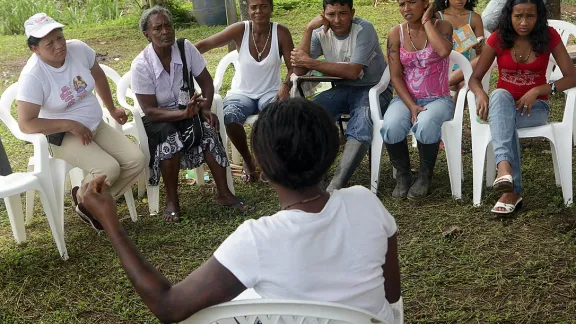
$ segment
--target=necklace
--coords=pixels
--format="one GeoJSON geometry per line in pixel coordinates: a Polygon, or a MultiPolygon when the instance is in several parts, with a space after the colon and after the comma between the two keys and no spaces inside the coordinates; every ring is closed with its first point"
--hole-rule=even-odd
{"type": "Polygon", "coordinates": [[[265,44],[261,52],[259,51],[255,40],[254,29],[254,24],[252,21],[252,33],[254,45],[257,52],[258,58],[258,62],[262,61],[261,60],[261,57],[265,50],[269,41],[272,30],[272,28],[270,25],[268,36],[265,44]]]}
{"type": "Polygon", "coordinates": [[[300,202],[293,203],[283,207],[281,205],[281,210],[287,210],[287,209],[299,204],[305,204],[319,199],[322,197],[324,193],[321,193],[316,196],[299,201],[300,202]]]}
{"type": "MultiPolygon", "coordinates": [[[[410,26],[408,22],[407,24],[408,28],[408,33],[410,40],[410,41],[412,45],[416,51],[420,51],[416,47],[411,36],[410,26]]],[[[425,49],[427,46],[428,42],[428,38],[426,38],[425,44],[423,49],[425,49]]]]}
{"type": "Polygon", "coordinates": [[[515,58],[517,62],[523,63],[527,61],[529,58],[532,52],[532,46],[530,49],[528,53],[524,59],[523,58],[523,53],[517,56],[515,48],[513,46],[512,50],[515,58]]]}

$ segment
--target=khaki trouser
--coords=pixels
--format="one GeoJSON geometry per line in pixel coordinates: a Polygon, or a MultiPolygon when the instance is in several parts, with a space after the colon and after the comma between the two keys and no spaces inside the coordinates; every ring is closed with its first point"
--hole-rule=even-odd
{"type": "Polygon", "coordinates": [[[53,157],[64,160],[70,164],[83,170],[88,173],[82,183],[86,183],[103,174],[105,174],[111,186],[110,190],[113,197],[117,199],[134,184],[143,169],[147,164],[144,156],[139,147],[119,131],[113,128],[104,122],[101,122],[93,134],[92,142],[87,145],[83,145],[80,139],[71,133],[66,133],[61,146],[54,145],[50,145],[52,151],[53,157]]]}

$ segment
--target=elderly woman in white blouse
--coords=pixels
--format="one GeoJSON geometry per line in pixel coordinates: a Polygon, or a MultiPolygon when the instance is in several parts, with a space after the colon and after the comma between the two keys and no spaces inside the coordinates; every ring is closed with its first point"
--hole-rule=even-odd
{"type": "Polygon", "coordinates": [[[145,115],[143,121],[148,137],[151,158],[149,162],[150,174],[149,182],[153,185],[158,185],[161,174],[166,190],[166,208],[164,212],[164,220],[168,222],[180,222],[180,207],[177,190],[179,169],[194,169],[206,161],[212,173],[218,190],[216,200],[218,204],[234,208],[242,213],[251,212],[252,208],[234,196],[228,188],[226,178],[227,156],[216,128],[218,124],[217,117],[210,112],[214,91],[212,78],[206,68],[206,62],[196,48],[188,41],[183,42],[186,62],[182,62],[181,53],[176,42],[171,13],[163,7],[156,6],[145,11],[140,19],[140,29],[150,43],[134,60],[131,65],[132,81],[131,87],[145,115]],[[203,98],[192,96],[185,109],[178,109],[180,91],[183,86],[183,68],[184,64],[200,86],[203,98]],[[203,133],[200,144],[190,147],[184,146],[187,121],[194,117],[201,113],[203,121],[201,126],[203,133]]]}

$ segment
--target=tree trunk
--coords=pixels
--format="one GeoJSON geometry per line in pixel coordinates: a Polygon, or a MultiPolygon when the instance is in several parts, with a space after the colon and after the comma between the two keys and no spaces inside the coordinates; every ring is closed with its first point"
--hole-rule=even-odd
{"type": "Polygon", "coordinates": [[[242,21],[249,20],[248,9],[248,0],[238,0],[239,2],[240,11],[241,15],[241,19],[242,21]]]}
{"type": "MultiPolygon", "coordinates": [[[[225,0],[227,17],[227,25],[231,25],[235,23],[239,21],[238,20],[236,8],[236,4],[235,0],[225,0]]],[[[230,42],[228,45],[228,51],[230,52],[235,50],[236,46],[235,42],[230,42]]]]}
{"type": "Polygon", "coordinates": [[[163,4],[163,0],[148,0],[149,7],[151,8],[155,6],[156,5],[161,5],[163,4]]]}
{"type": "Polygon", "coordinates": [[[555,19],[560,20],[561,18],[561,1],[559,0],[547,0],[546,4],[548,13],[548,18],[551,19],[555,19]]]}

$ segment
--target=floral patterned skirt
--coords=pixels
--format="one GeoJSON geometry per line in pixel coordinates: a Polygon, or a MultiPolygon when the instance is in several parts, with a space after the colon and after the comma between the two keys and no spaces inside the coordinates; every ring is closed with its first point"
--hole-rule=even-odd
{"type": "Polygon", "coordinates": [[[150,153],[149,170],[149,184],[154,186],[158,185],[161,178],[160,161],[171,159],[175,153],[181,152],[180,169],[193,169],[199,167],[204,161],[204,151],[208,151],[214,158],[217,163],[223,167],[227,167],[229,162],[219,134],[207,122],[203,122],[204,134],[201,144],[185,149],[182,140],[181,134],[184,130],[179,129],[179,123],[151,121],[146,117],[142,118],[147,135],[150,153]]]}

